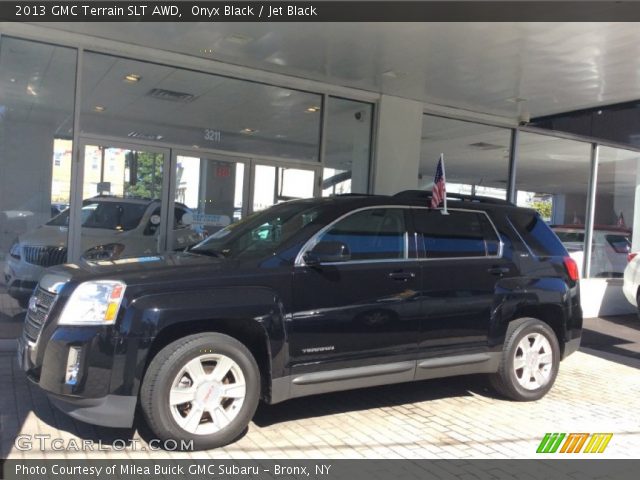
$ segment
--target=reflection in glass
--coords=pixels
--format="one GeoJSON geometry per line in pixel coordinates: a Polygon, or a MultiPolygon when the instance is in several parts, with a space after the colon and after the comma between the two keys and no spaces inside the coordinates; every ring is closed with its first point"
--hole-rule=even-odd
{"type": "Polygon", "coordinates": [[[590,276],[595,277],[621,277],[628,262],[628,253],[640,251],[640,239],[637,233],[638,217],[640,210],[637,206],[640,201],[640,153],[627,150],[608,147],[600,147],[598,162],[598,170],[594,216],[594,225],[590,276]]]}
{"type": "Polygon", "coordinates": [[[314,185],[315,171],[313,170],[299,168],[263,165],[257,164],[255,167],[255,177],[253,194],[252,211],[257,211],[265,209],[272,205],[289,200],[304,198],[311,198],[314,194],[314,185]]]}
{"type": "Polygon", "coordinates": [[[186,205],[193,213],[190,224],[191,229],[204,229],[204,234],[211,234],[232,223],[242,219],[244,172],[244,164],[240,162],[225,161],[220,159],[194,157],[178,155],[176,171],[176,192],[175,201],[186,205]]]}
{"type": "Polygon", "coordinates": [[[321,111],[318,107],[321,103],[321,95],[167,66],[89,52],[84,55],[81,118],[82,133],[181,145],[190,149],[197,148],[221,150],[318,162],[321,111]],[[124,81],[129,74],[139,75],[139,82],[124,81]]]}
{"type": "Polygon", "coordinates": [[[73,49],[11,38],[3,36],[0,45],[0,140],[2,169],[0,175],[0,322],[11,330],[0,331],[0,335],[17,336],[21,329],[22,312],[20,305],[25,306],[45,267],[64,262],[66,255],[67,230],[62,230],[56,238],[44,236],[40,227],[68,206],[70,194],[74,91],[77,52],[73,49]]]}
{"type": "Polygon", "coordinates": [[[511,135],[511,130],[429,115],[423,115],[423,122],[420,173],[421,178],[420,189],[431,190],[438,160],[441,153],[444,154],[446,169],[447,192],[471,195],[478,195],[506,199],[506,193],[511,135]]]}
{"type": "Polygon", "coordinates": [[[350,193],[368,193],[368,186],[373,109],[372,104],[338,98],[330,97],[328,101],[327,114],[325,165],[323,175],[322,196],[350,193]]]}

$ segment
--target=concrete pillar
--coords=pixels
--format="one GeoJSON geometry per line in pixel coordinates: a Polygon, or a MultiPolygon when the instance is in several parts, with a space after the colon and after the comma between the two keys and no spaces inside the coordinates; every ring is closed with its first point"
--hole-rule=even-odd
{"type": "Polygon", "coordinates": [[[423,103],[392,96],[383,95],[380,100],[378,114],[376,146],[376,157],[374,167],[373,193],[380,194],[394,194],[402,190],[418,188],[418,178],[420,162],[422,127],[423,103]]]}

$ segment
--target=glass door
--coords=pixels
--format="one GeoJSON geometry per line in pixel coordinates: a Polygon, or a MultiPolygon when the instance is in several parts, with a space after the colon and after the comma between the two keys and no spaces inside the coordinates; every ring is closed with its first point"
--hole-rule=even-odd
{"type": "Polygon", "coordinates": [[[255,161],[252,168],[251,211],[259,211],[281,202],[289,200],[314,197],[319,195],[320,166],[303,166],[291,164],[273,163],[264,163],[260,161],[255,161]]]}
{"type": "Polygon", "coordinates": [[[168,243],[169,249],[180,250],[246,216],[246,197],[248,184],[245,180],[245,174],[249,170],[245,161],[232,157],[195,151],[178,150],[173,152],[173,169],[175,176],[170,202],[174,212],[174,223],[169,236],[168,243]]]}
{"type": "MultiPolygon", "coordinates": [[[[76,213],[74,220],[75,229],[80,231],[75,254],[76,258],[98,261],[109,261],[121,258],[153,255],[164,251],[166,243],[166,233],[168,220],[165,194],[168,181],[165,174],[169,158],[167,149],[128,144],[118,144],[82,139],[80,146],[81,159],[79,172],[81,197],[72,206],[76,213]]],[[[69,224],[69,216],[57,218],[60,225],[69,224]]]]}

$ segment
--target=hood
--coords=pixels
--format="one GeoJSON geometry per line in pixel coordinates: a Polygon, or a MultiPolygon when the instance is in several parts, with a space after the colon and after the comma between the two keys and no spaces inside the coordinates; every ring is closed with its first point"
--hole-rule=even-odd
{"type": "Polygon", "coordinates": [[[179,279],[188,279],[193,280],[218,274],[227,270],[231,271],[233,262],[227,259],[181,252],[114,260],[82,261],[77,264],[65,264],[48,269],[48,272],[70,278],[74,281],[80,282],[98,279],[111,279],[123,281],[129,285],[152,283],[174,282],[179,279]]]}

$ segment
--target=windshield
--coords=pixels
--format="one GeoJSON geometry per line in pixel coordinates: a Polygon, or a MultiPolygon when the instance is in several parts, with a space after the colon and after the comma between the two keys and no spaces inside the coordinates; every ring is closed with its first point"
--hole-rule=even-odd
{"type": "MultiPolygon", "coordinates": [[[[139,224],[147,208],[146,204],[131,203],[125,202],[92,202],[83,206],[81,217],[81,223],[83,227],[105,229],[120,231],[126,231],[136,228],[139,224]]],[[[54,226],[68,226],[69,222],[69,209],[68,209],[48,222],[47,225],[54,226]]]]}
{"type": "Polygon", "coordinates": [[[234,224],[228,226],[212,235],[190,250],[195,253],[206,253],[217,254],[230,257],[258,256],[274,252],[285,242],[307,225],[315,220],[320,212],[320,208],[305,203],[286,203],[275,206],[261,212],[257,212],[234,224]]]}

